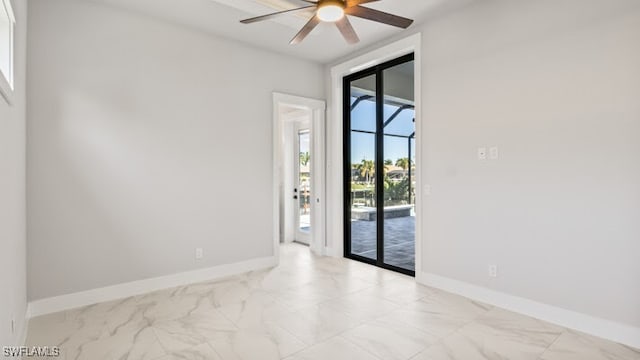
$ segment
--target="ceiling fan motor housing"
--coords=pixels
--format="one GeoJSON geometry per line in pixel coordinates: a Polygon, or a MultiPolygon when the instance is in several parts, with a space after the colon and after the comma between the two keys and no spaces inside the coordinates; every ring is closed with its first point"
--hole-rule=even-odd
{"type": "Polygon", "coordinates": [[[345,1],[339,0],[319,0],[318,2],[318,6],[319,8],[332,5],[340,7],[344,9],[346,6],[345,1]]]}

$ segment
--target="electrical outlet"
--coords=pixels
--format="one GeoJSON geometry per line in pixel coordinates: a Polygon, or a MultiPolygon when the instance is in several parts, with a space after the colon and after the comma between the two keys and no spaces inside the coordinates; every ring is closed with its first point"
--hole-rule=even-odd
{"type": "Polygon", "coordinates": [[[195,251],[195,259],[198,260],[202,259],[204,255],[203,250],[202,248],[196,248],[195,251]]]}
{"type": "Polygon", "coordinates": [[[495,278],[497,277],[497,273],[498,269],[497,270],[497,265],[489,265],[489,277],[495,278]]]}

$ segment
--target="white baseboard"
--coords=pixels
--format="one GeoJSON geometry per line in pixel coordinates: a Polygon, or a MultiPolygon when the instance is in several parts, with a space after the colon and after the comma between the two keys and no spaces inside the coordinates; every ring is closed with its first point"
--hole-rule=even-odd
{"type": "Polygon", "coordinates": [[[572,311],[493,290],[457,280],[423,272],[416,275],[416,280],[422,284],[460,295],[482,302],[533,317],[568,328],[637,348],[640,348],[640,328],[572,311]]]}
{"type": "Polygon", "coordinates": [[[230,264],[223,265],[164,276],[125,283],[69,294],[48,298],[33,301],[29,303],[27,314],[28,318],[62,311],[102,302],[115,300],[173,287],[180,286],[217,279],[242,273],[276,266],[278,262],[277,257],[271,256],[230,264]]]}

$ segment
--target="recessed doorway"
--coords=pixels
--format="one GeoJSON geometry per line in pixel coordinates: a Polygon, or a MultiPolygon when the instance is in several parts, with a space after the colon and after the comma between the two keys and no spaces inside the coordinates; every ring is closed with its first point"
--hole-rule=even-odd
{"type": "Polygon", "coordinates": [[[324,188],[324,133],[324,119],[325,105],[324,101],[284,94],[274,93],[274,224],[278,224],[274,230],[274,250],[277,255],[280,243],[298,242],[310,246],[311,250],[318,254],[324,254],[326,247],[325,231],[324,188]]]}

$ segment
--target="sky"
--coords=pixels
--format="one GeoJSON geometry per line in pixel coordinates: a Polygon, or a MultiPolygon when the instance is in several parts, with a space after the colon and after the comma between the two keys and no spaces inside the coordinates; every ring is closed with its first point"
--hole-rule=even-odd
{"type": "MultiPolygon", "coordinates": [[[[352,163],[359,163],[364,159],[371,160],[375,160],[375,136],[371,134],[352,132],[351,141],[351,159],[352,163]]],[[[362,101],[358,105],[352,112],[351,121],[351,129],[356,130],[375,131],[376,112],[374,101],[362,101]]],[[[414,116],[414,109],[409,109],[402,112],[384,129],[385,134],[406,135],[410,135],[415,131],[414,116]]],[[[384,159],[391,159],[395,165],[396,159],[408,157],[408,140],[404,138],[400,138],[385,136],[384,151],[384,159]]],[[[398,108],[397,106],[385,105],[384,114],[385,119],[389,118],[398,108]]],[[[412,158],[415,158],[415,141],[412,141],[412,158]]],[[[352,98],[352,103],[356,99],[352,98]]]]}

